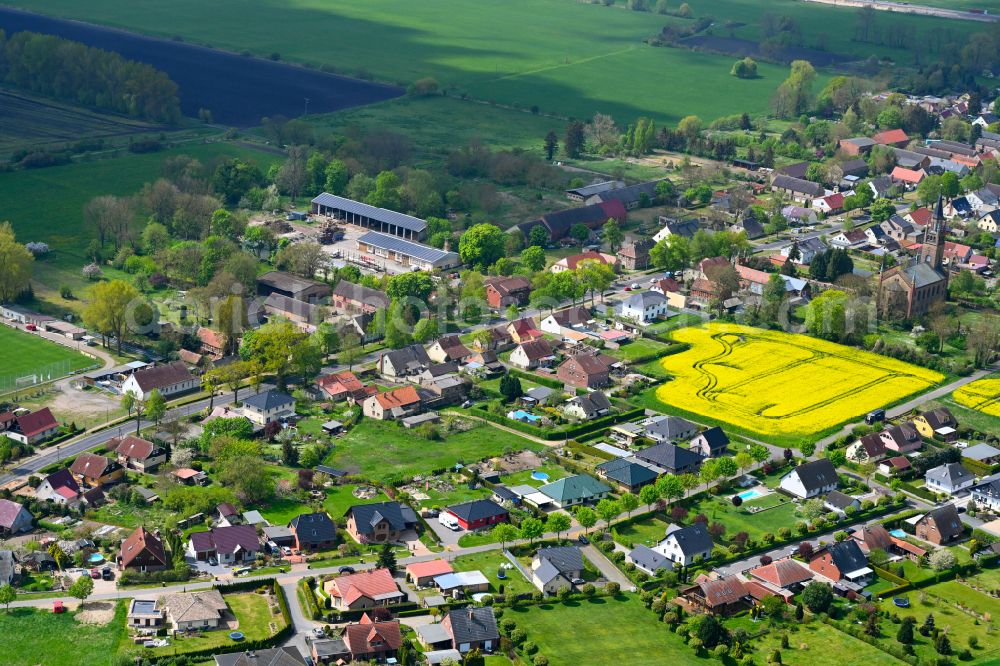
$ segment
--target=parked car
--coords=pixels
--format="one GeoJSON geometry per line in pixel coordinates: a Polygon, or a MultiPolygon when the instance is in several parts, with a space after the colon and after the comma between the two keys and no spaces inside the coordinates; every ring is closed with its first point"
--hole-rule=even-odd
{"type": "Polygon", "coordinates": [[[881,421],[884,421],[886,417],[886,413],[884,409],[877,409],[873,410],[866,415],[865,420],[866,424],[871,425],[881,421]]]}
{"type": "Polygon", "coordinates": [[[209,556],[208,561],[209,565],[214,566],[218,566],[219,563],[218,559],[214,556],[209,556]]]}
{"type": "Polygon", "coordinates": [[[109,567],[105,567],[101,573],[103,580],[108,581],[113,581],[115,577],[113,571],[109,567]]]}
{"type": "Polygon", "coordinates": [[[38,330],[36,325],[34,324],[27,324],[25,328],[26,328],[27,331],[33,331],[33,332],[38,330]]]}
{"type": "Polygon", "coordinates": [[[292,554],[292,549],[287,546],[283,546],[281,550],[282,554],[286,556],[291,556],[292,554]]]}
{"type": "Polygon", "coordinates": [[[454,531],[460,531],[461,528],[456,518],[448,512],[442,512],[438,517],[439,523],[443,526],[454,531]]]}
{"type": "Polygon", "coordinates": [[[571,581],[572,584],[577,586],[585,584],[585,580],[581,578],[573,578],[571,581]]]}
{"type": "Polygon", "coordinates": [[[242,576],[250,573],[252,567],[241,567],[233,570],[233,576],[242,576]]]}
{"type": "Polygon", "coordinates": [[[474,402],[471,400],[465,400],[461,405],[462,409],[467,409],[473,406],[474,402]]]}
{"type": "Polygon", "coordinates": [[[338,574],[351,574],[355,573],[355,568],[348,566],[341,566],[338,570],[338,574]]]}
{"type": "Polygon", "coordinates": [[[101,574],[99,569],[95,568],[90,571],[90,577],[93,579],[99,579],[101,578],[101,574]]]}
{"type": "Polygon", "coordinates": [[[578,541],[580,544],[587,545],[590,543],[588,538],[583,534],[578,535],[578,541]]]}

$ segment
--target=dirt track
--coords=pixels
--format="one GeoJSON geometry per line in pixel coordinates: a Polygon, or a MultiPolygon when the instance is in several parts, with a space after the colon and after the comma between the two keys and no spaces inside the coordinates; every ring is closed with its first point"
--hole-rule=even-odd
{"type": "Polygon", "coordinates": [[[883,0],[804,0],[810,2],[839,6],[857,8],[869,6],[876,10],[953,19],[992,23],[1000,20],[1000,16],[985,14],[980,14],[957,10],[914,4],[891,2],[883,0]]]}

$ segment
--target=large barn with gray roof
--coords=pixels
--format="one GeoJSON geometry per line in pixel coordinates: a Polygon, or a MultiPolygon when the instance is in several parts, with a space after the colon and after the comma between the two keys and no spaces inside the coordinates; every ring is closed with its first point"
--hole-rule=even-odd
{"type": "Polygon", "coordinates": [[[422,240],[426,234],[427,224],[425,220],[391,210],[380,208],[325,192],[312,199],[312,210],[314,214],[325,215],[383,233],[415,241],[422,240]]]}

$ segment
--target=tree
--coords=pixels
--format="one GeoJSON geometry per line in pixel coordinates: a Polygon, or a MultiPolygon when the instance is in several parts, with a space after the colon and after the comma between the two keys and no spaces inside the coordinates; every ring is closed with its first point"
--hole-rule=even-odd
{"type": "Polygon", "coordinates": [[[888,219],[896,212],[895,206],[889,199],[878,199],[871,205],[870,210],[871,218],[873,222],[880,223],[888,219]]]}
{"type": "Polygon", "coordinates": [[[563,149],[567,157],[572,158],[576,158],[580,156],[584,145],[584,126],[582,122],[578,120],[572,120],[566,127],[563,149]]]}
{"type": "Polygon", "coordinates": [[[639,500],[642,504],[646,505],[648,510],[651,509],[653,504],[658,501],[660,496],[659,493],[654,485],[647,485],[640,488],[639,500]]]}
{"type": "Polygon", "coordinates": [[[950,655],[952,651],[951,645],[947,633],[942,632],[934,639],[935,650],[942,655],[950,655]]]}
{"type": "Polygon", "coordinates": [[[249,190],[262,184],[264,180],[263,175],[258,167],[252,163],[239,158],[234,158],[224,162],[217,167],[212,179],[212,186],[215,192],[222,196],[226,203],[234,207],[249,190]]]}
{"type": "Polygon", "coordinates": [[[9,584],[0,585],[0,604],[4,604],[6,613],[9,613],[9,604],[16,600],[17,594],[13,586],[9,584]]]}
{"type": "Polygon", "coordinates": [[[532,517],[523,519],[520,526],[520,534],[521,538],[528,539],[530,544],[532,544],[534,540],[540,538],[544,532],[544,526],[541,520],[537,518],[532,517]]]}
{"type": "Polygon", "coordinates": [[[586,242],[590,237],[590,231],[588,227],[581,223],[573,225],[570,229],[569,234],[571,238],[582,244],[586,242]]]}
{"type": "Polygon", "coordinates": [[[606,242],[613,253],[617,251],[621,246],[624,239],[624,235],[617,221],[613,219],[609,219],[602,228],[604,241],[606,242]]]}
{"type": "Polygon", "coordinates": [[[505,401],[509,403],[517,399],[523,395],[523,389],[519,378],[507,373],[500,379],[499,390],[505,401]]]}
{"type": "Polygon", "coordinates": [[[608,265],[595,260],[587,260],[580,263],[576,271],[580,279],[580,283],[590,292],[592,305],[593,303],[595,294],[600,293],[602,296],[602,302],[604,293],[614,281],[616,276],[613,269],[608,265]]]}
{"type": "Polygon", "coordinates": [[[418,321],[414,329],[413,337],[414,341],[423,344],[428,343],[435,339],[439,336],[438,322],[437,318],[431,317],[426,317],[418,321]]]}
{"type": "Polygon", "coordinates": [[[671,474],[665,474],[656,481],[655,486],[657,491],[660,496],[668,500],[680,498],[684,495],[685,491],[681,477],[671,474]]]}
{"type": "Polygon", "coordinates": [[[490,224],[483,223],[475,225],[466,231],[461,237],[459,243],[459,252],[462,262],[480,271],[485,271],[505,254],[505,238],[504,233],[500,228],[490,224]]]}
{"type": "Polygon", "coordinates": [[[557,535],[557,539],[561,539],[561,533],[567,531],[570,527],[571,523],[570,518],[566,513],[556,512],[550,514],[546,521],[546,526],[549,532],[555,532],[557,535]]]}
{"type": "Polygon", "coordinates": [[[545,153],[548,161],[552,162],[558,146],[558,138],[554,131],[549,131],[545,137],[544,144],[545,153]]]}
{"type": "Polygon", "coordinates": [[[141,303],[139,292],[129,283],[119,279],[96,284],[91,290],[91,300],[84,310],[83,316],[85,324],[101,333],[106,344],[109,337],[116,339],[116,350],[120,356],[123,341],[127,337],[129,325],[137,323],[134,318],[137,305],[141,303]]]}
{"type": "Polygon", "coordinates": [[[914,640],[913,630],[915,623],[915,618],[907,616],[903,619],[896,636],[896,640],[901,643],[907,645],[913,644],[914,640]]]}
{"type": "Polygon", "coordinates": [[[275,257],[274,262],[277,267],[308,279],[313,279],[320,270],[327,266],[329,257],[318,242],[300,242],[288,245],[281,249],[275,257]]]}
{"type": "Polygon", "coordinates": [[[576,519],[586,532],[596,525],[597,519],[597,515],[595,511],[589,507],[583,506],[576,510],[576,519]]]}
{"type": "Polygon", "coordinates": [[[942,193],[941,180],[941,176],[935,175],[928,175],[917,185],[917,192],[920,199],[924,204],[930,204],[936,201],[942,193]]]}
{"type": "Polygon", "coordinates": [[[514,526],[507,522],[503,522],[494,526],[491,533],[495,541],[500,542],[502,550],[505,550],[505,546],[506,542],[515,541],[518,537],[518,530],[514,526]]]}
{"type": "Polygon", "coordinates": [[[640,499],[630,492],[625,492],[619,497],[618,502],[620,510],[626,512],[627,517],[630,517],[631,512],[638,508],[640,501],[640,499]]]}
{"type": "Polygon", "coordinates": [[[757,78],[757,64],[751,57],[746,57],[735,62],[730,72],[731,75],[742,79],[752,79],[757,78]]]}
{"type": "Polygon", "coordinates": [[[376,568],[383,568],[389,570],[389,572],[393,574],[396,572],[397,564],[396,556],[392,545],[388,543],[382,545],[382,547],[379,553],[376,564],[376,568]]]}
{"type": "Polygon", "coordinates": [[[309,173],[307,167],[307,159],[308,149],[304,146],[291,146],[288,150],[288,157],[279,169],[274,179],[275,183],[283,193],[289,195],[292,205],[295,206],[295,201],[309,180],[309,173]]]}
{"type": "Polygon", "coordinates": [[[791,63],[791,72],[788,78],[779,86],[772,101],[772,107],[777,117],[786,118],[797,116],[809,110],[812,102],[812,86],[817,76],[814,67],[806,60],[796,60],[791,63]]]}
{"type": "Polygon", "coordinates": [[[136,421],[136,435],[140,430],[140,425],[146,406],[144,402],[140,399],[134,391],[130,390],[122,395],[121,402],[123,409],[125,409],[130,417],[134,414],[136,421]]]}
{"type": "Polygon", "coordinates": [[[524,249],[521,254],[521,263],[527,268],[533,272],[539,271],[545,266],[546,260],[545,253],[542,247],[537,245],[533,245],[524,249]]]}
{"type": "Polygon", "coordinates": [[[928,561],[929,565],[936,571],[940,572],[949,570],[955,567],[956,563],[955,555],[949,550],[941,548],[936,550],[929,556],[928,561]]]}
{"type": "Polygon", "coordinates": [[[621,511],[619,504],[613,500],[607,499],[602,499],[596,505],[595,510],[597,514],[605,523],[605,532],[610,527],[610,523],[621,511]]]}
{"type": "Polygon", "coordinates": [[[76,579],[68,591],[70,595],[82,601],[86,600],[93,591],[94,584],[92,579],[88,573],[85,573],[76,579]]]}
{"type": "Polygon", "coordinates": [[[700,481],[697,475],[688,473],[677,476],[685,492],[685,496],[691,491],[695,489],[700,485],[700,481]]]}
{"type": "Polygon", "coordinates": [[[528,246],[538,246],[544,248],[549,243],[550,239],[548,231],[541,225],[537,225],[532,227],[528,235],[528,246]]]}
{"type": "Polygon", "coordinates": [[[829,586],[816,580],[808,584],[802,594],[802,600],[805,605],[811,612],[816,613],[826,612],[833,601],[833,595],[829,586]]]}
{"type": "Polygon", "coordinates": [[[282,460],[285,465],[291,467],[297,466],[299,459],[299,451],[294,442],[291,438],[286,438],[282,443],[282,460]]]}
{"type": "Polygon", "coordinates": [[[691,243],[686,237],[676,234],[672,234],[658,242],[650,251],[650,259],[657,268],[670,271],[678,271],[688,267],[692,261],[691,243]]]}
{"type": "Polygon", "coordinates": [[[263,460],[259,456],[247,455],[232,458],[224,462],[220,467],[219,480],[225,486],[231,487],[239,498],[246,504],[251,505],[257,504],[269,498],[274,494],[275,482],[263,460]]]}
{"type": "Polygon", "coordinates": [[[150,393],[145,402],[146,417],[154,422],[158,426],[165,415],[167,410],[167,405],[166,400],[158,389],[153,389],[150,393]]]}
{"type": "Polygon", "coordinates": [[[728,639],[729,633],[720,620],[714,615],[709,614],[701,617],[698,623],[697,636],[702,642],[705,648],[710,649],[721,643],[725,643],[728,639]]]}

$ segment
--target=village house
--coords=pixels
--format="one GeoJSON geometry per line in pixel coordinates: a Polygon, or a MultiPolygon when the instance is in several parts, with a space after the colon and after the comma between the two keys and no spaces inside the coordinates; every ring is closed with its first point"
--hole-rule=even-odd
{"type": "Polygon", "coordinates": [[[477,649],[485,653],[490,653],[499,647],[500,638],[493,607],[488,606],[480,607],[468,606],[470,607],[451,610],[441,622],[441,627],[451,639],[452,648],[462,655],[477,649]]]}
{"type": "Polygon", "coordinates": [[[215,589],[205,591],[186,593],[169,594],[162,597],[158,600],[158,607],[163,610],[168,624],[177,632],[183,632],[193,630],[215,630],[223,627],[225,618],[231,615],[227,605],[221,593],[215,589]]]}
{"type": "Polygon", "coordinates": [[[262,306],[269,320],[274,318],[283,319],[299,325],[304,330],[311,333],[312,329],[309,325],[318,323],[321,313],[318,306],[275,293],[266,296],[262,306]]]}
{"type": "Polygon", "coordinates": [[[807,499],[828,493],[838,488],[839,480],[835,467],[828,458],[822,458],[817,460],[804,463],[782,476],[779,487],[786,492],[800,499],[807,499]]]}
{"type": "Polygon", "coordinates": [[[625,182],[618,180],[613,181],[602,181],[579,187],[565,190],[566,195],[570,200],[583,203],[587,198],[605,191],[625,187],[625,182]]]}
{"type": "Polygon", "coordinates": [[[394,420],[403,418],[419,412],[421,408],[421,399],[414,386],[405,386],[374,395],[364,400],[362,404],[363,412],[365,416],[379,420],[394,420]]]}
{"type": "Polygon", "coordinates": [[[784,175],[777,175],[772,179],[771,186],[772,192],[781,192],[795,202],[804,204],[814,199],[824,196],[825,191],[822,185],[806,180],[784,175]]]}
{"type": "Polygon", "coordinates": [[[648,467],[631,460],[623,458],[615,458],[597,465],[595,469],[599,477],[618,486],[622,491],[636,493],[644,486],[655,482],[657,474],[648,467]]]}
{"type": "Polygon", "coordinates": [[[401,378],[418,374],[432,363],[424,347],[419,344],[411,344],[403,348],[381,353],[377,360],[377,369],[380,374],[389,378],[401,378]]]}
{"type": "Polygon", "coordinates": [[[958,425],[957,420],[946,406],[926,411],[916,416],[913,420],[913,425],[921,436],[930,439],[937,437],[948,441],[950,436],[958,433],[954,432],[958,425]]]}
{"type": "Polygon", "coordinates": [[[488,529],[499,523],[509,521],[509,510],[489,500],[478,499],[447,507],[445,511],[456,519],[460,527],[465,530],[488,529]]]}
{"type": "Polygon", "coordinates": [[[915,524],[915,534],[917,538],[938,545],[948,544],[958,540],[963,534],[963,525],[954,504],[948,504],[932,510],[920,518],[915,524]]]}
{"type": "Polygon", "coordinates": [[[695,220],[676,220],[668,217],[661,216],[658,222],[663,226],[653,237],[654,244],[673,235],[677,235],[689,239],[693,238],[696,233],[699,229],[699,223],[695,220]]]}
{"type": "Polygon", "coordinates": [[[1000,450],[988,444],[983,443],[979,443],[962,450],[962,458],[977,462],[983,465],[990,466],[1000,462],[1000,450]]]}
{"type": "Polygon", "coordinates": [[[869,237],[865,229],[854,229],[849,231],[842,231],[830,237],[829,242],[831,246],[843,249],[856,249],[861,247],[869,242],[869,237]]]}
{"type": "Polygon", "coordinates": [[[790,244],[785,246],[780,249],[780,256],[787,260],[791,260],[793,263],[801,265],[809,265],[817,254],[824,252],[828,249],[825,243],[818,237],[808,238],[801,241],[794,241],[790,244]],[[791,259],[794,251],[793,249],[797,250],[798,255],[798,259],[791,259]]]}
{"type": "Polygon", "coordinates": [[[910,190],[914,189],[927,176],[926,172],[922,169],[915,170],[902,167],[897,165],[892,171],[890,175],[891,180],[896,184],[910,190]]]}
{"type": "Polygon", "coordinates": [[[912,469],[912,465],[906,456],[894,456],[886,458],[879,462],[877,469],[880,474],[892,478],[907,473],[912,469]]]}
{"type": "Polygon", "coordinates": [[[849,539],[841,542],[830,544],[814,552],[809,561],[809,568],[815,573],[835,582],[845,579],[860,586],[866,586],[873,577],[874,572],[868,565],[867,559],[856,541],[849,539]]]}
{"type": "Polygon", "coordinates": [[[614,255],[606,254],[594,251],[589,251],[578,254],[569,256],[559,260],[551,266],[549,270],[553,273],[558,273],[568,271],[574,271],[578,269],[582,263],[589,261],[594,261],[609,266],[616,271],[618,270],[618,258],[614,255]]]}
{"type": "Polygon", "coordinates": [[[320,377],[316,380],[316,384],[326,397],[336,402],[347,400],[358,404],[377,392],[377,387],[373,385],[365,385],[352,371],[343,371],[320,377]]]}
{"type": "Polygon", "coordinates": [[[45,407],[37,411],[16,416],[10,413],[0,414],[0,428],[7,437],[23,444],[35,445],[59,433],[59,425],[49,408],[45,407]]]}
{"type": "Polygon", "coordinates": [[[867,137],[852,137],[854,138],[841,139],[838,143],[838,149],[846,155],[864,155],[870,152],[873,147],[878,143],[874,140],[867,137]]]}
{"type": "Polygon", "coordinates": [[[637,323],[643,324],[651,322],[669,313],[667,298],[661,293],[653,291],[634,292],[621,303],[620,315],[637,323]]]}
{"type": "Polygon", "coordinates": [[[799,592],[806,583],[810,581],[813,577],[811,570],[794,559],[787,557],[751,569],[747,574],[750,579],[759,581],[778,590],[787,590],[793,592],[799,592]]]}
{"type": "Polygon", "coordinates": [[[619,249],[617,253],[617,257],[623,269],[631,271],[639,270],[643,270],[649,267],[650,263],[650,251],[656,242],[649,238],[641,238],[632,240],[623,244],[619,249]]]}
{"type": "Polygon", "coordinates": [[[162,464],[166,462],[166,450],[149,441],[132,435],[121,438],[114,438],[109,441],[109,448],[116,453],[118,463],[127,469],[130,469],[145,473],[152,473],[162,464]]]}
{"type": "Polygon", "coordinates": [[[544,214],[538,219],[515,225],[507,231],[520,230],[526,238],[530,237],[531,230],[537,226],[543,227],[548,233],[550,241],[558,241],[566,237],[572,228],[578,224],[582,224],[592,231],[596,231],[610,220],[614,220],[621,225],[625,224],[627,217],[627,212],[623,203],[616,199],[605,202],[571,208],[544,214]]]}
{"type": "Polygon", "coordinates": [[[33,525],[33,516],[24,506],[19,503],[6,499],[0,499],[0,536],[11,536],[31,530],[33,525]]]}
{"type": "Polygon", "coordinates": [[[214,655],[214,666],[305,666],[307,662],[303,658],[298,648],[290,645],[276,648],[258,649],[251,651],[241,651],[214,655]]]}
{"type": "Polygon", "coordinates": [[[541,320],[540,329],[544,332],[565,337],[569,333],[574,333],[579,329],[586,326],[589,322],[593,321],[593,316],[587,308],[580,306],[575,306],[562,310],[555,311],[541,320]]]}
{"type": "Polygon", "coordinates": [[[571,397],[562,407],[564,414],[569,417],[581,420],[590,420],[608,415],[611,411],[612,405],[607,395],[599,391],[595,391],[587,394],[571,397]]]}
{"type": "Polygon", "coordinates": [[[488,592],[490,587],[490,581],[481,571],[476,570],[472,571],[462,571],[445,574],[435,577],[434,585],[446,598],[460,598],[488,592]]]}
{"type": "Polygon", "coordinates": [[[538,492],[548,497],[557,508],[566,508],[583,504],[591,504],[607,497],[611,490],[607,485],[588,475],[579,474],[572,476],[566,477],[544,485],[539,488],[538,492]]]}
{"type": "Polygon", "coordinates": [[[661,180],[649,181],[626,186],[611,188],[590,195],[584,202],[588,204],[606,203],[612,201],[620,201],[624,206],[626,210],[632,210],[639,207],[646,207],[653,204],[657,197],[656,189],[660,182],[670,183],[665,179],[661,180]]]}
{"type": "Polygon", "coordinates": [[[336,543],[336,532],[335,525],[329,516],[325,511],[300,514],[296,516],[289,522],[288,527],[294,536],[295,548],[300,551],[319,550],[327,550],[333,548],[336,543]]]}
{"type": "Polygon", "coordinates": [[[675,563],[686,567],[696,562],[707,560],[711,557],[713,545],[712,539],[705,525],[701,523],[695,523],[689,526],[683,527],[672,526],[668,528],[665,538],[653,549],[668,558],[675,563]]]}
{"type": "Polygon", "coordinates": [[[558,379],[568,386],[594,389],[609,385],[611,368],[616,361],[610,357],[600,354],[583,353],[566,359],[558,368],[556,372],[558,379]]]}
{"type": "Polygon", "coordinates": [[[407,565],[405,571],[407,580],[418,588],[427,587],[433,584],[435,578],[444,574],[453,573],[454,569],[448,561],[441,559],[436,559],[427,561],[411,563],[407,565]]]}
{"type": "Polygon", "coordinates": [[[580,548],[573,546],[539,548],[531,562],[531,575],[533,584],[544,594],[553,595],[564,589],[572,589],[575,581],[580,580],[584,569],[583,558],[580,548]]]}
{"type": "Polygon", "coordinates": [[[875,134],[872,138],[876,144],[887,146],[893,146],[901,148],[905,148],[911,139],[903,129],[890,129],[875,134]]]}
{"type": "Polygon", "coordinates": [[[212,557],[217,558],[220,564],[231,564],[255,561],[258,553],[261,549],[260,542],[254,527],[249,525],[232,525],[213,528],[206,532],[195,532],[190,535],[187,547],[187,554],[198,561],[207,561],[212,557]]]}
{"type": "Polygon", "coordinates": [[[331,292],[331,306],[339,312],[351,314],[372,313],[389,308],[390,299],[384,292],[361,285],[352,283],[345,280],[340,280],[331,292]]]}
{"type": "Polygon", "coordinates": [[[311,304],[315,304],[330,296],[332,289],[328,284],[298,276],[290,273],[278,271],[271,271],[257,277],[257,291],[260,296],[266,297],[274,293],[293,299],[311,304]]]}
{"type": "Polygon", "coordinates": [[[995,478],[991,477],[972,487],[971,492],[971,500],[979,506],[995,512],[1000,510],[1000,478],[995,478]]]}
{"type": "Polygon", "coordinates": [[[357,663],[367,663],[371,662],[384,663],[396,656],[403,641],[401,629],[399,621],[376,621],[365,612],[357,623],[348,624],[343,628],[341,637],[350,654],[351,661],[357,663]]]}
{"type": "Polygon", "coordinates": [[[749,595],[748,584],[735,577],[724,577],[712,578],[700,574],[694,585],[682,590],[679,596],[690,604],[711,614],[726,616],[736,613],[746,608],[749,595]]]}
{"type": "Polygon", "coordinates": [[[724,455],[728,452],[729,438],[720,427],[716,426],[707,429],[694,437],[690,442],[689,446],[690,450],[696,452],[705,457],[716,457],[724,455]]]}
{"type": "Polygon", "coordinates": [[[132,393],[139,401],[146,401],[153,390],[157,390],[164,397],[168,399],[179,394],[197,389],[200,385],[198,378],[192,375],[186,364],[181,361],[177,361],[167,364],[144,368],[136,371],[122,383],[122,394],[132,393]]]}
{"type": "Polygon", "coordinates": [[[699,453],[667,442],[663,442],[636,452],[636,457],[640,462],[650,465],[655,471],[675,474],[696,473],[705,457],[699,453]]]}
{"type": "Polygon", "coordinates": [[[35,490],[35,496],[38,500],[51,502],[72,507],[78,506],[81,500],[81,487],[74,478],[72,472],[67,468],[63,468],[47,476],[35,490]]]}
{"type": "Polygon", "coordinates": [[[324,582],[324,590],[330,597],[333,608],[341,610],[353,610],[373,608],[403,602],[407,595],[399,590],[388,569],[381,568],[352,574],[341,575],[324,582]]]}
{"type": "Polygon", "coordinates": [[[976,480],[975,476],[959,463],[948,463],[928,470],[925,474],[925,486],[929,491],[942,494],[953,495],[961,492],[975,484],[976,480]]]}
{"type": "Polygon", "coordinates": [[[842,516],[847,514],[849,510],[855,511],[860,510],[861,502],[857,499],[839,491],[834,490],[827,494],[823,500],[823,506],[828,510],[842,516]]]}
{"type": "Polygon", "coordinates": [[[83,453],[77,457],[69,468],[78,484],[82,487],[103,487],[118,482],[124,475],[125,470],[118,462],[106,457],[88,453],[83,453]]]}
{"type": "Polygon", "coordinates": [[[430,360],[438,363],[455,362],[460,361],[472,355],[472,351],[465,346],[457,335],[444,335],[427,347],[427,354],[430,360]]]}
{"type": "Polygon", "coordinates": [[[403,533],[413,529],[419,520],[411,507],[394,501],[370,504],[361,504],[350,507],[345,515],[346,529],[353,539],[359,543],[381,543],[402,541],[403,533]]]}
{"type": "Polygon", "coordinates": [[[793,205],[789,205],[781,208],[781,215],[785,217],[787,222],[791,225],[796,226],[817,224],[817,216],[815,211],[811,209],[793,205]]]}
{"type": "Polygon", "coordinates": [[[142,573],[160,571],[167,569],[169,565],[162,542],[159,537],[147,530],[143,525],[136,529],[126,538],[122,542],[117,561],[117,565],[121,571],[132,570],[142,573]]]}
{"type": "Polygon", "coordinates": [[[885,445],[887,451],[892,451],[899,454],[904,454],[919,450],[923,444],[920,435],[911,422],[904,422],[881,431],[879,435],[885,445]]]}
{"type": "Polygon", "coordinates": [[[295,417],[295,400],[289,394],[275,390],[268,390],[244,399],[241,408],[242,414],[257,426],[264,426],[272,422],[284,420],[295,417]]]}
{"type": "Polygon", "coordinates": [[[225,338],[221,333],[209,328],[202,327],[197,330],[197,337],[199,341],[199,349],[200,353],[215,360],[223,358],[227,346],[225,338]]]}
{"type": "Polygon", "coordinates": [[[551,345],[548,340],[541,338],[519,344],[511,353],[508,361],[511,366],[525,370],[532,370],[539,367],[549,367],[555,362],[556,358],[551,345]]]}
{"type": "Polygon", "coordinates": [[[632,564],[638,569],[650,576],[658,576],[659,572],[665,570],[669,571],[673,569],[673,562],[664,555],[642,544],[638,544],[629,552],[626,555],[625,561],[632,564]]]}
{"type": "Polygon", "coordinates": [[[130,602],[126,618],[128,627],[131,631],[142,634],[153,634],[163,627],[165,616],[164,610],[157,608],[156,600],[138,599],[133,598],[130,602]]]}
{"type": "Polygon", "coordinates": [[[505,309],[511,305],[522,307],[528,304],[532,288],[531,283],[528,279],[520,276],[508,277],[499,276],[485,279],[486,296],[489,306],[495,310],[505,309]]]}
{"type": "Polygon", "coordinates": [[[885,456],[886,452],[886,445],[879,433],[871,433],[863,436],[857,441],[848,446],[845,452],[846,457],[849,461],[861,464],[868,463],[875,463],[885,456]]]}

